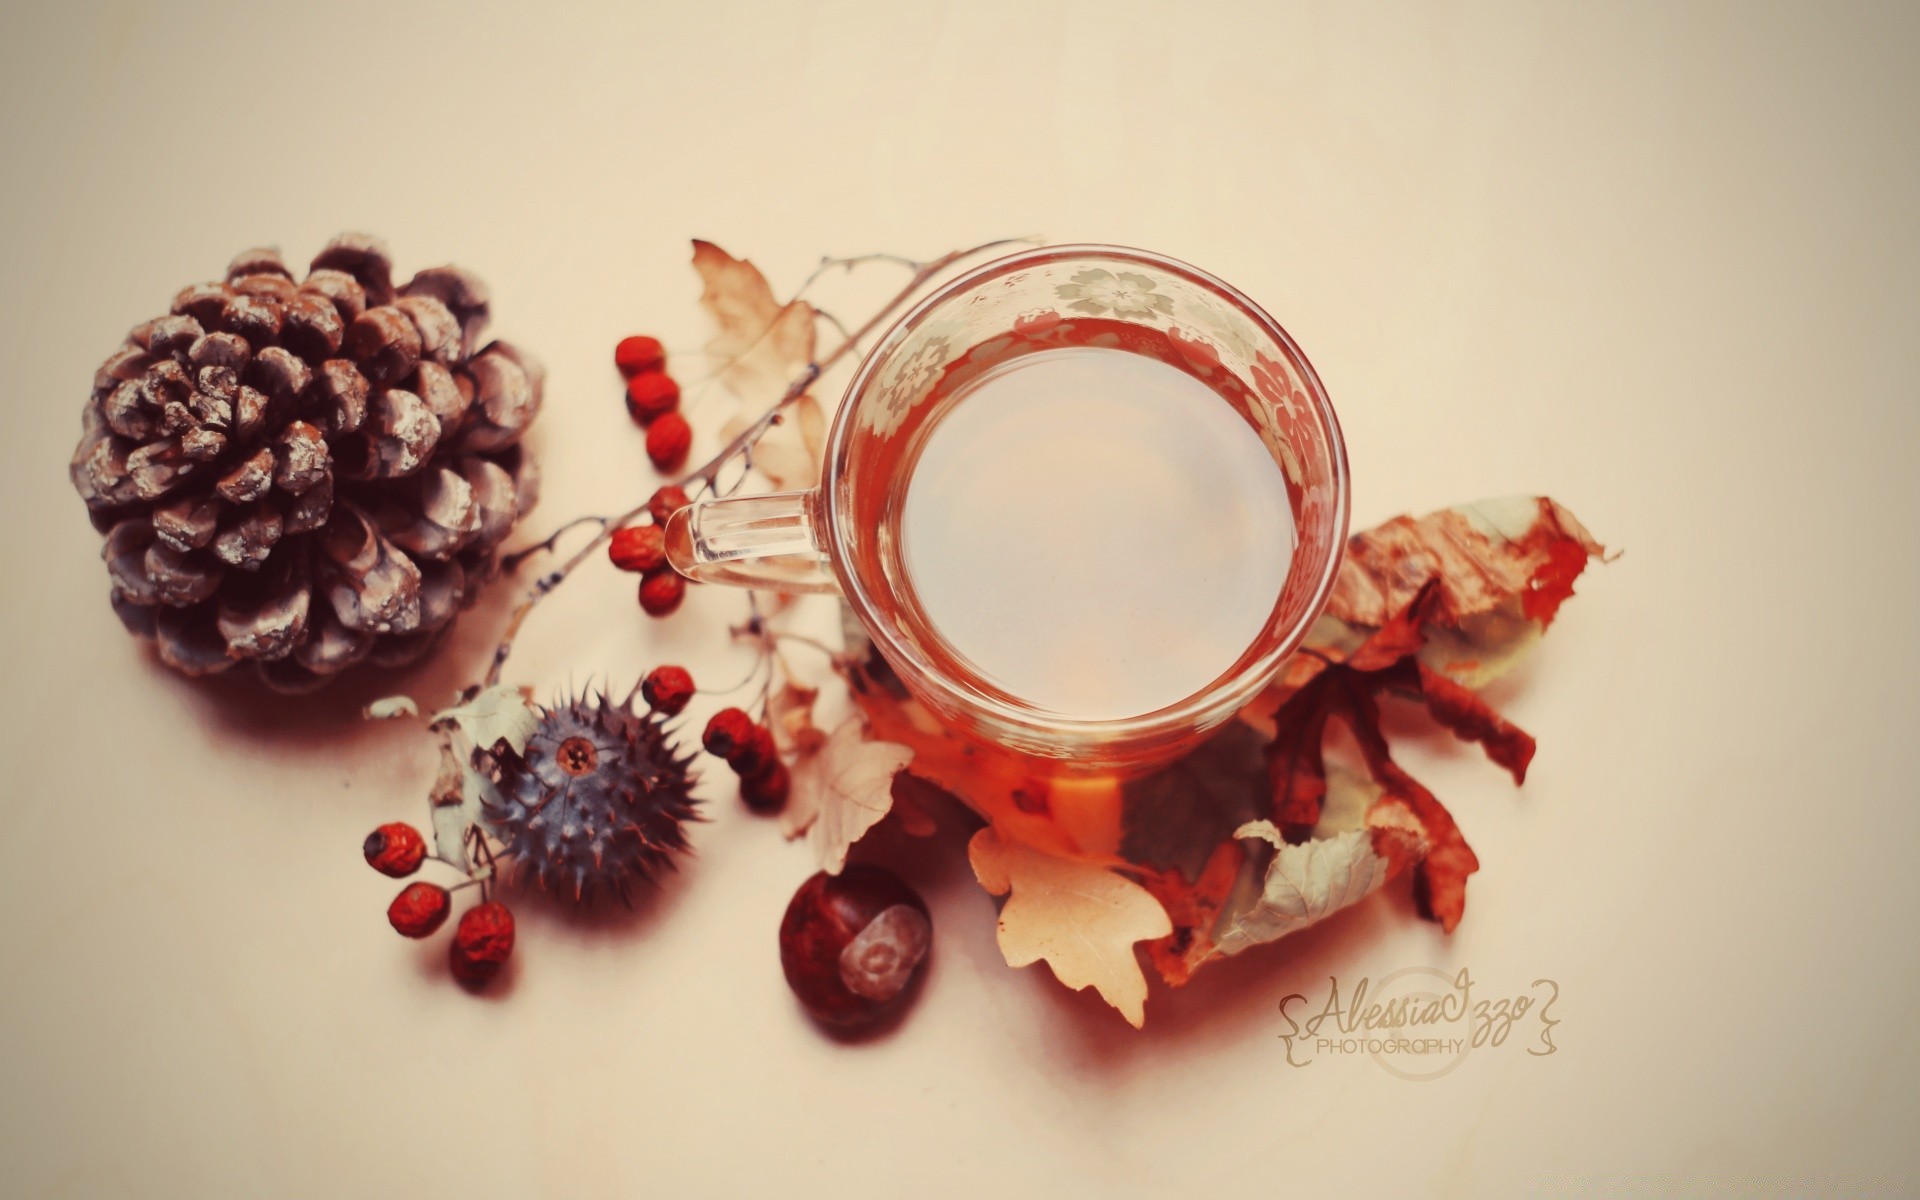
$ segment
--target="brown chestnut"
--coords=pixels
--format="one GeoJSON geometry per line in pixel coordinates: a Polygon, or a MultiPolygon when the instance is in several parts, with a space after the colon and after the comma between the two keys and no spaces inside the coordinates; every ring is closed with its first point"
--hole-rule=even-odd
{"type": "Polygon", "coordinates": [[[781,922],[779,938],[782,966],[789,985],[811,1017],[839,1030],[856,1031],[875,1026],[894,1012],[925,965],[931,948],[931,920],[923,899],[893,872],[868,864],[850,864],[839,874],[816,873],[797,890],[781,922]]]}

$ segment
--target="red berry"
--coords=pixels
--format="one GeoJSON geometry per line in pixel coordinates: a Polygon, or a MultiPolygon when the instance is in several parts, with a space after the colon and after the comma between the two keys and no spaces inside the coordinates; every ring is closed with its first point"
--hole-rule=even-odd
{"type": "Polygon", "coordinates": [[[690,500],[686,492],[676,485],[665,485],[657,490],[649,500],[648,511],[655,523],[664,527],[673,513],[689,504],[690,500]]]}
{"type": "Polygon", "coordinates": [[[778,930],[781,960],[787,982],[807,1011],[820,1022],[849,1030],[872,1026],[897,1008],[914,978],[922,971],[931,948],[931,923],[926,904],[913,889],[892,872],[866,864],[851,864],[837,877],[818,872],[797,889],[778,930]]]}
{"type": "Polygon", "coordinates": [[[619,570],[639,573],[657,569],[665,564],[665,533],[661,527],[652,525],[628,526],[616,531],[609,543],[609,558],[619,570]]]}
{"type": "Polygon", "coordinates": [[[632,376],[627,383],[627,402],[630,413],[635,420],[644,425],[650,425],[658,419],[677,410],[680,400],[680,390],[678,384],[662,370],[651,370],[632,376]]]}
{"type": "Polygon", "coordinates": [[[624,338],[617,344],[614,357],[617,368],[624,377],[630,377],[642,372],[660,369],[665,363],[665,352],[661,342],[651,336],[637,335],[624,338]]]}
{"type": "Polygon", "coordinates": [[[728,759],[751,740],[755,726],[748,714],[737,707],[730,707],[717,712],[708,722],[702,736],[702,744],[708,752],[723,759],[728,759]]]}
{"type": "Polygon", "coordinates": [[[741,798],[750,810],[765,815],[779,812],[787,804],[791,783],[790,771],[785,764],[775,759],[767,769],[742,779],[741,798]]]}
{"type": "Polygon", "coordinates": [[[664,665],[654,669],[642,682],[642,694],[652,709],[664,716],[674,716],[684,710],[694,691],[694,682],[689,672],[679,666],[664,665]]]}
{"type": "Polygon", "coordinates": [[[467,910],[459,921],[454,938],[449,947],[449,960],[452,973],[459,982],[471,987],[481,987],[497,975],[513,949],[515,932],[513,916],[506,906],[496,901],[490,901],[467,910]]]}
{"type": "Polygon", "coordinates": [[[444,922],[450,910],[450,893],[444,888],[425,882],[415,882],[404,888],[388,907],[388,919],[396,931],[409,938],[423,938],[435,932],[444,922]]]}
{"type": "Polygon", "coordinates": [[[411,875],[419,868],[425,856],[425,845],[421,834],[411,825],[400,822],[384,824],[368,835],[363,844],[363,854],[369,864],[383,874],[397,878],[411,875]]]}
{"type": "Polygon", "coordinates": [[[692,432],[685,418],[677,412],[669,412],[652,422],[647,431],[646,448],[649,457],[658,469],[664,472],[677,470],[684,465],[690,448],[692,432]]]}
{"type": "Polygon", "coordinates": [[[647,614],[654,617],[664,617],[675,611],[684,599],[686,585],[684,578],[669,566],[662,566],[643,574],[638,593],[640,605],[647,614]]]}
{"type": "Polygon", "coordinates": [[[770,770],[779,763],[777,749],[769,729],[763,725],[755,725],[748,739],[743,743],[726,759],[730,768],[744,779],[759,775],[770,770]]]}

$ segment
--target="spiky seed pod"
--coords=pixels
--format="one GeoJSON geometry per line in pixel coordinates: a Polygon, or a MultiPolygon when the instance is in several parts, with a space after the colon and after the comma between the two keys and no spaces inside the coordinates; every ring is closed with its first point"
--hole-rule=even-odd
{"type": "Polygon", "coordinates": [[[683,824],[698,817],[691,789],[696,777],[687,770],[694,754],[683,754],[668,740],[660,716],[639,717],[603,694],[567,700],[545,711],[521,756],[508,751],[501,759],[498,796],[488,801],[484,816],[521,878],[529,878],[554,895],[579,903],[606,892],[630,903],[630,885],[647,883],[674,864],[671,855],[687,848],[683,824]]]}
{"type": "Polygon", "coordinates": [[[537,361],[503,342],[481,345],[489,298],[483,282],[456,266],[425,269],[396,289],[387,249],[375,238],[346,233],[325,246],[299,283],[275,250],[247,251],[233,260],[223,280],[191,286],[174,297],[169,314],[135,327],[95,375],[70,475],[105,543],[113,606],[132,632],[155,640],[161,659],[184,673],[203,676],[247,661],[280,690],[303,691],[362,661],[394,667],[422,655],[495,569],[495,550],[536,498],[536,478],[519,439],[539,408],[544,374],[537,361]]]}

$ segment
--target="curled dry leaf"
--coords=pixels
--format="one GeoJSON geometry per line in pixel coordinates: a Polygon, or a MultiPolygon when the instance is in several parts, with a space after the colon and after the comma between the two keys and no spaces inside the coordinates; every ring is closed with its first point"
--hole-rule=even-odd
{"type": "MultiPolygon", "coordinates": [[[[1368,778],[1386,803],[1410,816],[1421,832],[1424,849],[1414,869],[1414,896],[1423,913],[1451,932],[1464,914],[1466,879],[1480,864],[1445,805],[1394,761],[1380,722],[1377,696],[1389,692],[1420,701],[1440,725],[1481,747],[1521,784],[1536,744],[1471,690],[1504,672],[1541,636],[1590,559],[1605,551],[1567,509],[1547,497],[1518,497],[1462,506],[1415,519],[1402,516],[1351,539],[1329,606],[1280,685],[1248,709],[1247,718],[1272,732],[1267,754],[1273,822],[1291,844],[1319,836],[1329,789],[1324,743],[1327,726],[1336,721],[1351,731],[1368,778]]],[[[1171,878],[1167,889],[1196,904],[1183,880],[1171,878]]],[[[1200,929],[1191,940],[1203,946],[1211,935],[1200,929]]]]}
{"type": "Polygon", "coordinates": [[[994,826],[980,829],[969,842],[969,858],[978,880],[989,893],[1008,896],[998,921],[998,943],[1008,964],[1018,968],[1044,959],[1061,982],[1074,991],[1091,986],[1136,1028],[1143,1026],[1147,984],[1134,950],[1135,943],[1168,935],[1172,927],[1165,909],[1145,888],[1108,868],[1086,860],[1052,855],[1002,835],[994,826]]]}
{"type": "MultiPolygon", "coordinates": [[[[1548,497],[1519,496],[1488,500],[1442,510],[1420,518],[1401,516],[1350,539],[1326,612],[1308,636],[1307,646],[1316,654],[1296,656],[1283,682],[1291,688],[1303,684],[1325,661],[1350,662],[1364,645],[1414,634],[1422,662],[1468,688],[1482,687],[1514,664],[1548,627],[1590,559],[1606,553],[1571,512],[1548,497]],[[1400,627],[1424,592],[1432,591],[1411,631],[1400,627]]],[[[1356,666],[1386,665],[1355,661],[1356,666]]]]}
{"type": "Polygon", "coordinates": [[[719,378],[756,412],[782,396],[792,380],[813,360],[815,351],[815,316],[811,305],[797,299],[782,305],[759,270],[746,260],[735,258],[710,242],[693,241],[693,266],[704,284],[700,302],[718,328],[706,349],[720,366],[719,378]]]}
{"type": "MultiPolygon", "coordinates": [[[[1334,766],[1327,771],[1328,789],[1321,819],[1306,838],[1290,839],[1270,820],[1248,821],[1217,847],[1199,875],[1191,881],[1174,870],[1143,874],[1143,884],[1165,905],[1175,926],[1172,935],[1149,944],[1149,956],[1165,981],[1182,986],[1204,963],[1295,932],[1365,898],[1391,878],[1418,867],[1430,850],[1424,828],[1410,810],[1366,775],[1334,766]]],[[[1260,788],[1257,772],[1244,779],[1249,791],[1260,788]]]]}
{"type": "Polygon", "coordinates": [[[913,759],[913,751],[904,745],[868,739],[864,718],[855,713],[837,726],[816,751],[800,759],[792,769],[792,788],[785,825],[791,837],[805,831],[820,869],[836,875],[845,865],[848,849],[890,810],[894,777],[913,759]]]}
{"type": "Polygon", "coordinates": [[[1271,821],[1257,821],[1242,827],[1235,836],[1265,840],[1275,848],[1258,902],[1236,913],[1214,931],[1215,949],[1223,955],[1300,930],[1361,899],[1379,887],[1391,873],[1388,860],[1374,851],[1369,833],[1358,830],[1293,845],[1286,842],[1271,821]]]}
{"type": "Polygon", "coordinates": [[[1423,829],[1409,811],[1368,780],[1345,771],[1335,771],[1333,786],[1344,802],[1328,806],[1342,818],[1333,828],[1317,828],[1310,840],[1290,843],[1272,821],[1252,821],[1235,831],[1235,839],[1264,841],[1269,855],[1257,893],[1242,891],[1225,904],[1212,934],[1214,953],[1227,956],[1307,927],[1365,898],[1396,874],[1422,859],[1429,850],[1423,829]]]}

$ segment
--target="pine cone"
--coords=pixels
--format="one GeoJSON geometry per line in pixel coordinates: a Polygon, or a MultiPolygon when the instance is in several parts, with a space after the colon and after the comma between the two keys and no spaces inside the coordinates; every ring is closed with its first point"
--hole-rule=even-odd
{"type": "Polygon", "coordinates": [[[454,266],[424,269],[396,293],[385,244],[364,235],[344,234],[330,242],[297,285],[275,249],[249,251],[232,260],[225,281],[190,286],[175,297],[170,314],[136,327],[96,374],[70,474],[105,542],[113,605],[131,632],[155,639],[161,659],[188,675],[206,675],[248,660],[278,690],[303,691],[362,661],[397,667],[422,655],[495,570],[496,549],[537,496],[537,473],[519,441],[540,406],[544,372],[536,360],[502,341],[479,345],[488,317],[488,291],[478,278],[454,266]]]}

